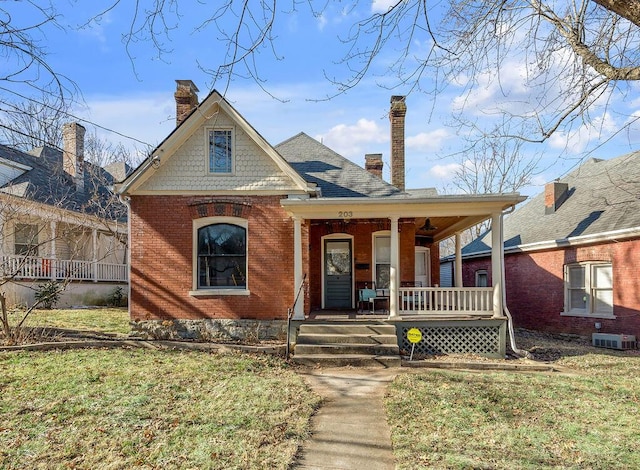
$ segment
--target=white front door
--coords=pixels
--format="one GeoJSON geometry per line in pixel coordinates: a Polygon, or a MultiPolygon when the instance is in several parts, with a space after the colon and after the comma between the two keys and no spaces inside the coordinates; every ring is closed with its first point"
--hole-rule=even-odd
{"type": "Polygon", "coordinates": [[[430,248],[420,247],[415,247],[415,278],[416,286],[427,287],[431,287],[430,251],[430,248]]]}

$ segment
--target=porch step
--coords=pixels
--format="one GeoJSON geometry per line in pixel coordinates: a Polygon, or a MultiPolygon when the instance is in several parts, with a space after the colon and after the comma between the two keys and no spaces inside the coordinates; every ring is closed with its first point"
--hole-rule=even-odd
{"type": "Polygon", "coordinates": [[[295,363],[311,366],[327,366],[386,367],[399,367],[401,364],[395,326],[377,323],[306,323],[301,325],[297,337],[293,359],[295,363]]]}

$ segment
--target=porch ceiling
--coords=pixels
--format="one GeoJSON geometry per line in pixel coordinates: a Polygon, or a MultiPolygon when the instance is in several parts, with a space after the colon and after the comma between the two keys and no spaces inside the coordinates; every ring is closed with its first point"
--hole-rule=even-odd
{"type": "Polygon", "coordinates": [[[422,227],[428,217],[433,230],[418,230],[418,234],[429,236],[435,241],[439,241],[476,224],[527,199],[517,193],[512,194],[439,196],[430,198],[389,197],[385,198],[355,198],[283,199],[280,204],[291,216],[303,219],[347,220],[393,218],[415,218],[418,228],[422,227]]]}

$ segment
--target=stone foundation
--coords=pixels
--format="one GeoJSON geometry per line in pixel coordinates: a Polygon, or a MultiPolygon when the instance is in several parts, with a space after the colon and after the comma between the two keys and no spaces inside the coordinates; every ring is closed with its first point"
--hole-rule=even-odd
{"type": "Polygon", "coordinates": [[[213,342],[218,341],[239,341],[247,343],[253,343],[261,341],[286,340],[287,328],[287,322],[282,320],[239,320],[204,319],[200,320],[146,320],[130,322],[132,334],[146,339],[169,340],[189,340],[213,342]]]}

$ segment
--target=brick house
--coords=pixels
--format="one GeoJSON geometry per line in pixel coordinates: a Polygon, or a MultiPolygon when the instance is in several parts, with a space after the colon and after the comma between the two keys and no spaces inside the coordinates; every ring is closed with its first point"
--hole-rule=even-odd
{"type": "MultiPolygon", "coordinates": [[[[608,160],[591,159],[564,178],[547,184],[543,192],[504,219],[504,246],[507,304],[512,314],[515,326],[551,332],[586,335],[598,332],[602,333],[640,335],[640,288],[640,153],[636,152],[608,160]]],[[[492,269],[488,258],[489,246],[486,241],[491,235],[490,231],[462,249],[464,285],[475,285],[492,277],[492,269]]]]}
{"type": "Polygon", "coordinates": [[[318,312],[358,313],[362,287],[375,287],[383,317],[391,321],[429,313],[499,320],[498,329],[504,325],[498,284],[475,293],[438,289],[439,242],[486,218],[501,219],[502,212],[523,199],[517,194],[470,196],[441,196],[434,189],[406,190],[404,186],[404,124],[406,109],[404,97],[392,97],[390,110],[392,153],[392,183],[382,181],[382,154],[366,155],[363,169],[302,132],[273,147],[215,90],[200,103],[193,82],[178,79],[176,94],[177,127],[118,188],[130,205],[131,269],[130,307],[134,328],[155,336],[205,337],[236,336],[259,330],[260,338],[283,335],[290,308],[295,321],[305,321],[318,312]],[[484,299],[466,303],[452,299],[476,294],[484,299]],[[433,300],[436,296],[451,299],[447,304],[433,300]]]}

